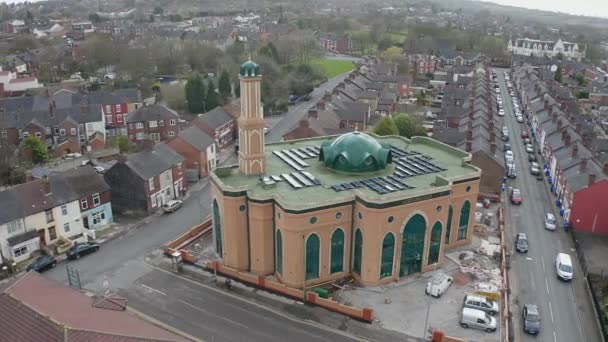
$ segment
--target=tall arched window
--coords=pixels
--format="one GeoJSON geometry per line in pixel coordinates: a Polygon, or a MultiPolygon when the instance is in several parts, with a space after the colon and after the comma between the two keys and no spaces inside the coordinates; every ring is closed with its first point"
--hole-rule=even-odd
{"type": "Polygon", "coordinates": [[[442,226],[441,222],[437,221],[433,226],[431,232],[431,238],[429,250],[428,262],[427,264],[429,265],[437,263],[439,258],[441,244],[442,230],[442,226]]]}
{"type": "Polygon", "coordinates": [[[453,212],[453,208],[450,204],[448,211],[448,214],[446,230],[445,244],[449,244],[450,242],[451,229],[452,229],[451,225],[452,225],[453,212]]]}
{"type": "Polygon", "coordinates": [[[388,232],[383,240],[382,249],[380,277],[381,279],[392,275],[394,254],[395,242],[395,238],[394,233],[388,232]]]}
{"type": "Polygon", "coordinates": [[[330,273],[336,273],[343,272],[344,268],[344,232],[341,228],[337,228],[332,235],[331,240],[331,248],[330,273]]]}
{"type": "Polygon", "coordinates": [[[306,270],[305,278],[306,280],[319,278],[319,275],[320,241],[318,235],[314,234],[311,234],[306,241],[306,270]]]}
{"type": "Polygon", "coordinates": [[[283,255],[282,240],[282,234],[280,230],[277,230],[276,235],[276,256],[275,260],[276,264],[276,272],[282,274],[282,273],[283,267],[282,269],[283,264],[282,259],[283,255]]]}
{"type": "Polygon", "coordinates": [[[217,200],[214,199],[213,204],[213,225],[215,237],[215,246],[216,252],[221,259],[223,257],[222,238],[221,221],[221,217],[219,207],[217,200]]]}
{"type": "Polygon", "coordinates": [[[362,245],[363,241],[362,234],[360,229],[357,229],[355,233],[354,252],[353,271],[358,274],[361,274],[362,254],[362,245]]]}
{"type": "Polygon", "coordinates": [[[467,238],[469,219],[471,209],[471,205],[469,201],[465,201],[461,209],[460,214],[459,224],[458,231],[458,235],[457,239],[459,240],[463,240],[467,238]]]}
{"type": "Polygon", "coordinates": [[[409,219],[403,230],[402,241],[400,267],[399,276],[401,277],[420,272],[422,270],[423,256],[425,249],[426,219],[422,215],[416,214],[409,219]]]}

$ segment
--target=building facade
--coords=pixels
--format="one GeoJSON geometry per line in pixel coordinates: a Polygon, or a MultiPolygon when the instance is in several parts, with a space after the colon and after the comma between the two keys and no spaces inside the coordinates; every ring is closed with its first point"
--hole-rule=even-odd
{"type": "Polygon", "coordinates": [[[566,42],[559,39],[556,41],[547,41],[525,38],[519,38],[514,40],[509,40],[507,47],[508,51],[515,55],[532,56],[542,57],[545,56],[553,58],[561,54],[565,58],[569,60],[574,60],[581,61],[585,56],[585,49],[580,48],[577,43],[566,42]]]}
{"type": "MultiPolygon", "coordinates": [[[[416,137],[411,140],[400,137],[379,137],[359,132],[353,132],[338,136],[320,137],[258,146],[262,149],[239,149],[239,166],[219,167],[211,174],[213,199],[213,234],[216,251],[225,267],[261,275],[275,275],[284,285],[296,288],[306,288],[352,276],[362,285],[375,285],[389,283],[411,275],[432,270],[442,263],[446,249],[470,243],[473,231],[474,209],[478,194],[481,171],[470,164],[470,154],[425,137],[416,137]],[[252,160],[259,161],[261,168],[251,169],[252,160]]],[[[252,114],[246,108],[241,112],[245,120],[239,120],[239,132],[241,144],[257,130],[241,124],[252,114]]],[[[260,103],[259,93],[242,91],[248,87],[241,86],[243,103],[255,105],[260,103]]],[[[247,71],[251,64],[245,63],[241,69],[241,81],[249,75],[247,71]]],[[[256,72],[252,82],[260,82],[261,75],[256,72]]],[[[252,144],[256,147],[264,140],[255,140],[252,144]]]]}
{"type": "Polygon", "coordinates": [[[171,139],[177,135],[179,131],[179,115],[174,111],[164,106],[155,104],[141,107],[129,115],[126,120],[128,127],[128,136],[131,141],[135,143],[142,144],[148,142],[153,144],[162,141],[166,141],[171,139]]]}

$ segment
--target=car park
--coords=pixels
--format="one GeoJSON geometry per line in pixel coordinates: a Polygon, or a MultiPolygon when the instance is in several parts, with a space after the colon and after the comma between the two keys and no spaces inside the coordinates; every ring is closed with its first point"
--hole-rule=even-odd
{"type": "Polygon", "coordinates": [[[425,290],[426,294],[437,298],[441,297],[442,294],[445,293],[452,283],[454,278],[444,273],[438,273],[431,278],[427,283],[425,290]]]}
{"type": "Polygon", "coordinates": [[[464,308],[469,308],[483,311],[493,316],[499,312],[499,308],[498,303],[480,295],[467,294],[464,298],[463,305],[464,308]]]}
{"type": "Polygon", "coordinates": [[[527,153],[531,153],[530,154],[535,152],[534,150],[534,146],[531,144],[526,144],[525,147],[527,153]]]}
{"type": "Polygon", "coordinates": [[[177,210],[182,207],[183,202],[180,200],[170,200],[162,206],[163,211],[166,213],[171,213],[177,210]]]}
{"type": "Polygon", "coordinates": [[[537,305],[533,304],[525,304],[523,310],[522,316],[523,320],[523,327],[525,332],[532,334],[537,334],[540,332],[541,324],[540,314],[537,305]]]}
{"type": "Polygon", "coordinates": [[[521,205],[523,201],[520,190],[515,188],[511,190],[511,203],[515,205],[521,205]]]}
{"type": "Polygon", "coordinates": [[[571,280],[573,276],[573,267],[571,258],[569,254],[563,253],[559,253],[556,258],[556,266],[557,278],[564,280],[571,280]]]}
{"type": "Polygon", "coordinates": [[[57,264],[57,260],[52,256],[44,255],[35,259],[32,263],[27,266],[26,271],[31,271],[42,272],[50,268],[54,268],[57,264]]]}
{"type": "Polygon", "coordinates": [[[524,233],[517,233],[515,239],[515,247],[518,252],[523,253],[527,253],[528,251],[528,239],[526,234],[524,233]]]}
{"type": "Polygon", "coordinates": [[[556,226],[557,222],[555,216],[551,213],[546,213],[544,221],[545,225],[545,229],[554,231],[556,228],[556,226]]]}
{"type": "Polygon", "coordinates": [[[86,242],[84,243],[77,243],[68,250],[66,254],[68,259],[78,259],[83,256],[93,253],[99,250],[100,246],[97,242],[86,242]]]}
{"type": "Polygon", "coordinates": [[[474,328],[486,331],[487,332],[495,332],[497,324],[495,318],[490,316],[486,313],[480,310],[473,309],[469,308],[463,308],[461,315],[460,325],[464,328],[474,328]]]}

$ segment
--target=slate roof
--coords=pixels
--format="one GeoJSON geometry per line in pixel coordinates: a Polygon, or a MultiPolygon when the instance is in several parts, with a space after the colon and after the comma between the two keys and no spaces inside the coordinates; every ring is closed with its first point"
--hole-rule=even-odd
{"type": "Polygon", "coordinates": [[[162,158],[159,158],[154,152],[147,150],[129,155],[127,160],[125,163],[129,168],[143,179],[146,180],[160,174],[165,171],[171,168],[171,164],[162,158]]]}
{"type": "Polygon", "coordinates": [[[106,91],[96,91],[88,93],[89,103],[107,105],[125,103],[138,103],[142,102],[141,97],[139,90],[132,88],[126,89],[119,89],[112,92],[106,91]]]}
{"type": "Polygon", "coordinates": [[[28,272],[14,282],[0,294],[0,329],[3,339],[9,337],[6,341],[85,342],[126,342],[187,341],[184,338],[146,321],[127,311],[108,310],[91,305],[95,299],[34,272],[28,272]]]}
{"type": "Polygon", "coordinates": [[[158,120],[165,119],[163,120],[173,119],[178,120],[179,116],[176,112],[164,106],[156,104],[151,105],[143,106],[127,116],[126,122],[129,123],[148,121],[158,120]]]}
{"type": "Polygon", "coordinates": [[[168,163],[172,166],[175,166],[184,161],[184,158],[174,150],[164,143],[156,145],[152,151],[152,153],[159,157],[168,163]]]}
{"type": "Polygon", "coordinates": [[[23,206],[19,200],[14,189],[8,189],[10,190],[0,191],[0,225],[6,223],[16,220],[25,216],[25,210],[23,206]]]}
{"type": "Polygon", "coordinates": [[[233,120],[232,116],[225,111],[220,105],[210,111],[203,114],[198,115],[198,117],[194,120],[199,121],[204,123],[213,129],[218,128],[233,120]]]}
{"type": "Polygon", "coordinates": [[[439,128],[434,128],[432,138],[452,146],[458,146],[466,137],[466,132],[460,132],[457,128],[441,127],[437,127],[439,128]]]}
{"type": "Polygon", "coordinates": [[[181,132],[177,136],[196,149],[200,151],[205,151],[210,146],[214,144],[214,139],[204,132],[199,129],[195,126],[192,126],[181,132]]]}
{"type": "Polygon", "coordinates": [[[576,164],[567,169],[562,171],[562,175],[566,178],[568,188],[574,193],[588,186],[589,178],[589,174],[596,174],[596,183],[604,179],[606,179],[606,175],[603,173],[603,169],[596,163],[591,159],[587,161],[586,169],[582,170],[580,164],[576,164]]]}
{"type": "Polygon", "coordinates": [[[88,165],[79,167],[60,173],[55,173],[50,177],[51,181],[58,178],[65,180],[69,186],[70,189],[80,198],[110,190],[109,185],[104,180],[102,176],[96,172],[92,166],[88,165]]]}
{"type": "Polygon", "coordinates": [[[345,102],[340,104],[340,108],[336,109],[335,112],[342,120],[353,121],[359,121],[364,122],[369,110],[369,104],[363,103],[351,103],[345,102]]]}

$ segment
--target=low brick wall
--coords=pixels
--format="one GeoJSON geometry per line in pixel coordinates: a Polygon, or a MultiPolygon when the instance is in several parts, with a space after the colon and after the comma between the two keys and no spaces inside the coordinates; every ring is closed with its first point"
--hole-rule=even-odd
{"type": "Polygon", "coordinates": [[[369,323],[373,322],[373,310],[366,308],[357,308],[345,305],[329,299],[320,298],[317,293],[309,291],[304,291],[288,287],[274,280],[270,280],[263,276],[259,276],[246,272],[238,271],[224,266],[217,261],[209,261],[204,266],[208,269],[228,277],[236,279],[245,283],[299,300],[304,301],[308,303],[317,305],[329,310],[369,323]]]}
{"type": "Polygon", "coordinates": [[[184,262],[193,263],[197,260],[191,254],[187,252],[184,248],[189,244],[200,237],[211,231],[212,227],[212,221],[210,217],[207,217],[203,222],[189,230],[175,239],[167,242],[164,247],[165,254],[169,256],[176,251],[181,251],[184,262]]]}

